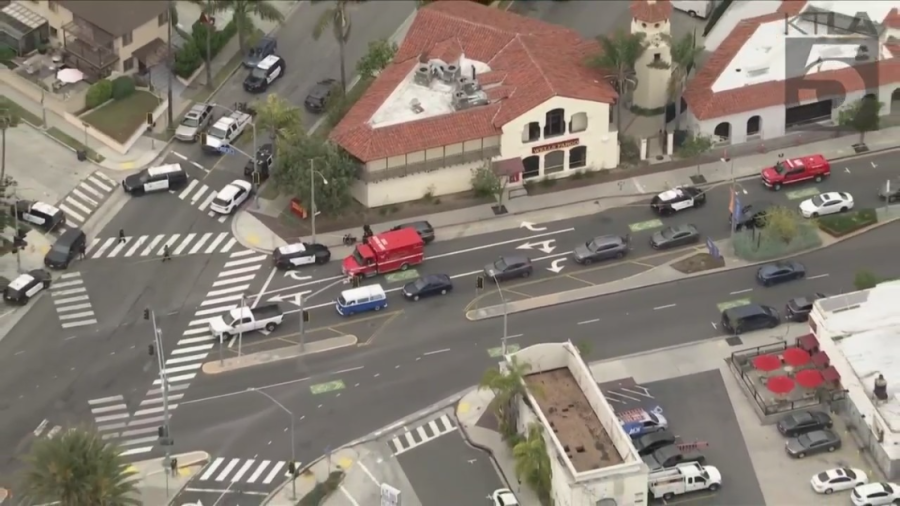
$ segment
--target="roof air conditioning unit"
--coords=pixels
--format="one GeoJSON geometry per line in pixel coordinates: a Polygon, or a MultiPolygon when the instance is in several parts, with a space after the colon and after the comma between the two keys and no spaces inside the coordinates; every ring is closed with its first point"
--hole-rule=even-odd
{"type": "Polygon", "coordinates": [[[489,104],[489,100],[487,94],[482,91],[478,91],[468,96],[468,106],[471,107],[480,106],[489,104]]]}
{"type": "Polygon", "coordinates": [[[458,65],[449,64],[445,67],[444,72],[442,76],[443,81],[448,84],[454,84],[461,74],[461,71],[458,65]]]}
{"type": "Polygon", "coordinates": [[[417,67],[414,76],[414,82],[422,86],[429,86],[432,78],[432,74],[429,66],[425,65],[421,65],[417,67]]]}
{"type": "Polygon", "coordinates": [[[456,83],[458,91],[459,90],[465,90],[467,85],[467,84],[471,82],[471,78],[470,78],[466,76],[462,76],[457,79],[456,83]]]}
{"type": "Polygon", "coordinates": [[[445,62],[439,59],[433,59],[429,61],[429,66],[431,70],[433,76],[441,77],[445,73],[447,65],[445,62]]]}
{"type": "Polygon", "coordinates": [[[475,80],[470,80],[463,85],[463,91],[468,95],[473,95],[481,91],[481,85],[475,80]]]}
{"type": "Polygon", "coordinates": [[[453,105],[456,110],[462,110],[468,108],[469,104],[468,100],[468,96],[462,91],[456,91],[453,95],[453,105]]]}

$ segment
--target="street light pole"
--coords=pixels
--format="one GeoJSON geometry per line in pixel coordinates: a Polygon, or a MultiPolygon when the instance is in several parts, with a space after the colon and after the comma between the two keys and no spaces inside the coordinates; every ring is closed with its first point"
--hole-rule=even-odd
{"type": "Polygon", "coordinates": [[[500,296],[503,308],[503,332],[501,340],[501,352],[504,357],[507,353],[508,327],[508,305],[499,282],[494,274],[492,278],[497,287],[499,296],[500,296]]]}
{"type": "MultiPolygon", "coordinates": [[[[158,329],[155,317],[155,312],[151,310],[150,313],[155,346],[162,392],[163,408],[163,422],[162,431],[160,431],[160,444],[165,447],[165,455],[163,460],[163,464],[167,477],[169,468],[171,461],[171,447],[173,443],[170,432],[169,399],[169,390],[168,373],[165,368],[164,358],[165,354],[160,330],[158,329]]],[[[168,478],[167,480],[167,495],[168,493],[168,478]]]]}
{"type": "MultiPolygon", "coordinates": [[[[273,397],[265,392],[265,391],[253,388],[249,388],[248,391],[256,392],[264,396],[273,402],[277,406],[289,415],[291,426],[290,434],[291,444],[291,462],[296,466],[295,453],[295,417],[293,413],[273,397]]],[[[292,476],[292,495],[291,499],[296,501],[296,476],[292,476]]]]}
{"type": "Polygon", "coordinates": [[[309,299],[338,284],[345,283],[348,278],[342,278],[335,281],[306,297],[302,293],[297,296],[300,314],[299,333],[300,331],[300,347],[301,353],[305,352],[305,334],[304,311],[305,304],[309,299]]]}
{"type": "Polygon", "coordinates": [[[316,243],[316,224],[315,187],[315,176],[318,174],[322,179],[324,185],[328,185],[328,180],[319,172],[314,169],[314,158],[310,158],[310,174],[311,196],[311,207],[310,211],[311,215],[311,242],[316,243]]]}

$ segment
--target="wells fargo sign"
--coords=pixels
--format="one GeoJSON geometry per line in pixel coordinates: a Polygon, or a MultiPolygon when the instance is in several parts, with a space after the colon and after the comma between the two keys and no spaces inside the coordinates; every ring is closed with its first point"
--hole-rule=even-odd
{"type": "Polygon", "coordinates": [[[580,145],[580,141],[577,137],[576,139],[572,139],[539,146],[532,148],[532,154],[538,154],[556,150],[568,148],[580,145]]]}

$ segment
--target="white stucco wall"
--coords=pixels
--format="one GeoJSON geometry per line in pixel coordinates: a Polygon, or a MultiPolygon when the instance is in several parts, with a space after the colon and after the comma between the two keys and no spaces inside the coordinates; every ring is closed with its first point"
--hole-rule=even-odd
{"type": "Polygon", "coordinates": [[[669,20],[654,24],[645,23],[632,18],[631,33],[644,33],[648,47],[634,66],[638,85],[633,94],[633,104],[644,109],[653,109],[664,107],[667,101],[667,86],[672,69],[664,68],[653,68],[649,66],[654,60],[658,53],[661,62],[671,63],[671,56],[670,45],[662,38],[671,33],[671,24],[669,20]]]}
{"type": "Polygon", "coordinates": [[[715,52],[719,46],[728,36],[741,21],[769,14],[776,12],[782,3],[782,0],[736,0],[730,5],[704,40],[704,47],[707,52],[715,52]]]}
{"type": "Polygon", "coordinates": [[[422,199],[428,191],[433,191],[432,195],[436,197],[466,191],[471,189],[472,170],[484,165],[482,161],[477,161],[452,166],[429,172],[420,172],[403,177],[393,178],[378,182],[368,183],[356,180],[351,188],[351,195],[363,205],[370,208],[402,203],[422,199]]]}

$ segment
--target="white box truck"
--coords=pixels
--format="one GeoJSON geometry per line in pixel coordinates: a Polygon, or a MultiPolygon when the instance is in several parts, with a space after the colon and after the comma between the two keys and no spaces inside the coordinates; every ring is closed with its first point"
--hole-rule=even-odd
{"type": "Polygon", "coordinates": [[[704,466],[694,462],[676,465],[678,466],[653,472],[648,477],[648,486],[651,496],[656,499],[670,500],[677,495],[703,490],[716,491],[721,487],[722,481],[721,474],[718,469],[712,466],[704,466]]]}

